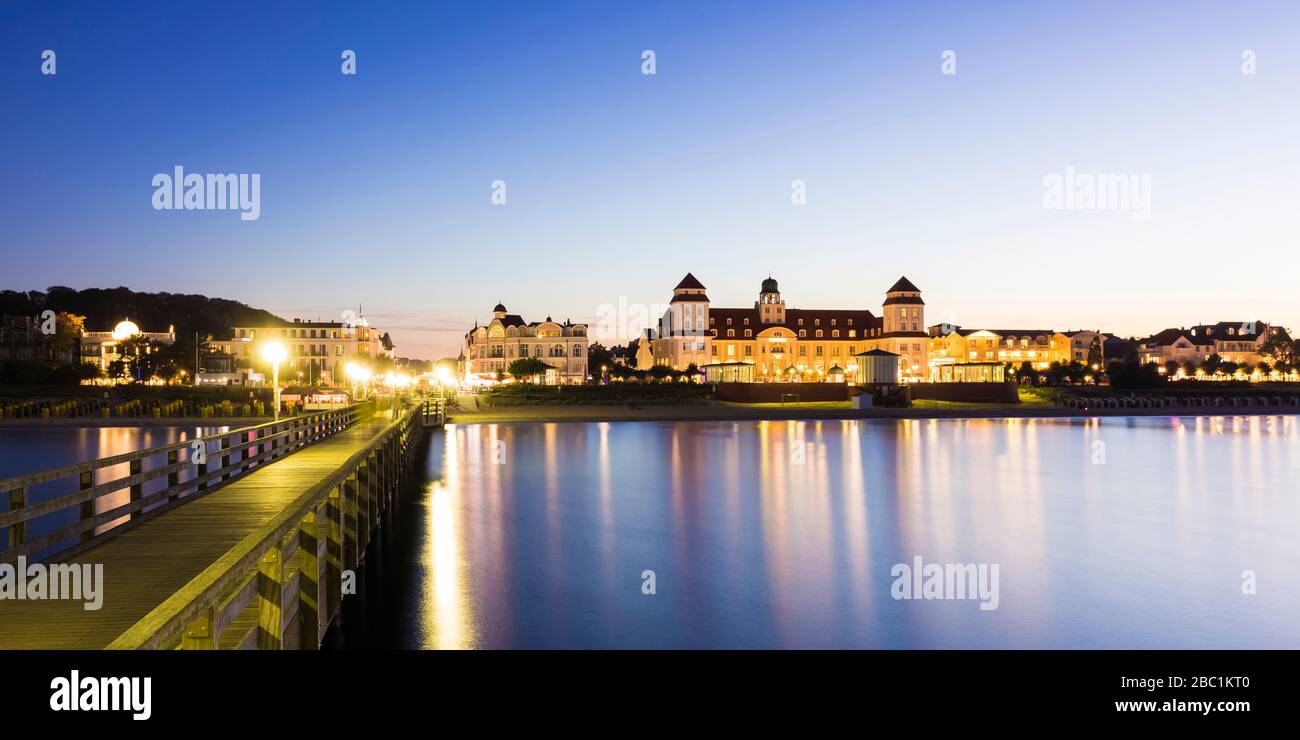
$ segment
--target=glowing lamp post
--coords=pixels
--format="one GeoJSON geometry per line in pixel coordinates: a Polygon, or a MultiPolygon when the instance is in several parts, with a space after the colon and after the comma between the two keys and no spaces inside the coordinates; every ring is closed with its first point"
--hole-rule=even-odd
{"type": "Polygon", "coordinates": [[[281,344],[276,342],[268,342],[262,349],[262,357],[272,365],[273,375],[273,390],[274,420],[278,422],[280,407],[280,390],[278,384],[278,366],[285,359],[286,353],[285,347],[281,344]]]}
{"type": "Polygon", "coordinates": [[[362,386],[362,396],[364,397],[368,395],[367,383],[371,376],[371,371],[367,367],[359,365],[355,363],[349,363],[344,370],[352,381],[354,399],[356,395],[356,386],[359,381],[362,386]]]}
{"type": "Polygon", "coordinates": [[[357,379],[357,373],[359,366],[355,363],[349,362],[345,367],[345,373],[351,382],[352,398],[354,402],[356,401],[357,379]]]}

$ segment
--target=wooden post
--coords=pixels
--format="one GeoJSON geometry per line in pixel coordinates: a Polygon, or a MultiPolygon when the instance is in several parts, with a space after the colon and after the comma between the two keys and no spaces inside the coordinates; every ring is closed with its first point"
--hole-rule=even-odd
{"type": "MultiPolygon", "coordinates": [[[[224,451],[228,451],[231,448],[229,436],[223,436],[221,442],[221,449],[224,451]]],[[[227,452],[221,456],[221,467],[224,469],[228,468],[230,464],[230,456],[227,452]]],[[[230,479],[231,474],[228,470],[223,473],[221,480],[225,481],[230,479]]]]}
{"type": "Polygon", "coordinates": [[[217,607],[213,606],[198,617],[187,627],[182,637],[181,650],[210,650],[219,649],[219,636],[216,631],[216,617],[217,607]]]}
{"type": "MultiPolygon", "coordinates": [[[[378,528],[378,521],[381,500],[382,467],[377,450],[372,448],[367,457],[367,462],[369,478],[369,524],[371,533],[378,528]]],[[[367,537],[367,542],[371,538],[367,537]]]]}
{"type": "Polygon", "coordinates": [[[370,488],[371,468],[368,457],[358,468],[356,475],[357,481],[357,520],[358,562],[360,562],[361,555],[369,541],[370,527],[371,493],[370,488]]]}
{"type": "MultiPolygon", "coordinates": [[[[91,519],[95,516],[95,511],[94,498],[80,503],[80,521],[85,521],[91,519]]],[[[93,487],[94,483],[94,470],[85,471],[80,474],[80,490],[86,490],[93,487]]],[[[94,537],[94,527],[80,532],[80,542],[86,542],[94,537]]]]}
{"type": "Polygon", "coordinates": [[[259,649],[268,650],[281,650],[283,638],[282,609],[283,580],[284,573],[281,544],[278,543],[263,556],[259,566],[258,579],[258,615],[257,644],[259,649]]]}
{"type": "MultiPolygon", "coordinates": [[[[26,522],[17,522],[8,528],[8,548],[12,549],[24,543],[26,539],[26,522]]],[[[12,513],[26,506],[26,488],[19,488],[8,491],[8,511],[12,513]]]]}
{"type": "MultiPolygon", "coordinates": [[[[142,483],[137,483],[130,486],[129,497],[131,503],[138,502],[142,496],[142,483]]],[[[138,458],[129,461],[129,473],[132,477],[142,472],[142,460],[138,458]]],[[[143,515],[143,509],[138,509],[131,512],[130,519],[136,519],[143,515]]]]}
{"type": "Polygon", "coordinates": [[[341,560],[343,549],[342,530],[342,500],[340,490],[340,486],[330,492],[326,504],[326,515],[328,526],[326,555],[327,561],[325,594],[328,601],[328,608],[323,610],[326,625],[341,603],[341,587],[342,569],[341,560]]]}
{"type": "Polygon", "coordinates": [[[380,447],[374,452],[378,459],[378,467],[380,483],[380,506],[378,506],[381,515],[386,511],[389,506],[389,482],[394,479],[389,470],[389,457],[385,452],[387,445],[386,441],[380,443],[380,447]]]}
{"type": "MultiPolygon", "coordinates": [[[[205,462],[196,466],[196,477],[200,477],[204,475],[208,472],[208,464],[205,462]]],[[[198,483],[197,491],[203,491],[207,489],[208,485],[209,484],[205,481],[198,483]]]]}
{"type": "Polygon", "coordinates": [[[391,434],[386,438],[381,446],[385,472],[385,483],[383,492],[385,509],[389,508],[392,503],[393,492],[395,485],[395,467],[393,463],[395,458],[393,441],[400,432],[400,429],[391,434]]]}
{"type": "Polygon", "coordinates": [[[298,532],[300,555],[299,587],[298,596],[298,620],[300,628],[300,649],[319,650],[322,629],[320,620],[321,611],[319,583],[323,564],[320,550],[322,543],[318,537],[320,530],[317,523],[324,523],[322,518],[318,518],[318,511],[323,513],[323,506],[306,515],[301,521],[298,532]]]}
{"type": "MultiPolygon", "coordinates": [[[[252,446],[245,446],[242,452],[242,459],[244,463],[241,468],[241,472],[247,472],[249,466],[247,462],[251,456],[252,446]]],[[[250,430],[244,433],[243,438],[244,443],[252,443],[254,439],[254,432],[250,430]]]]}
{"type": "MultiPolygon", "coordinates": [[[[167,479],[167,484],[171,492],[168,497],[169,502],[177,500],[180,493],[176,490],[179,484],[179,472],[173,471],[168,474],[167,479]]],[[[168,466],[176,465],[179,461],[179,450],[174,449],[167,452],[167,462],[168,466]]]]}
{"type": "Polygon", "coordinates": [[[402,479],[402,453],[401,444],[403,432],[400,428],[394,435],[390,443],[391,459],[392,457],[393,481],[392,490],[390,496],[390,506],[397,501],[402,479]]]}
{"type": "Polygon", "coordinates": [[[358,507],[357,503],[358,489],[356,473],[354,472],[345,481],[343,486],[342,533],[342,564],[344,570],[354,570],[358,563],[358,550],[357,546],[358,534],[358,507]]]}

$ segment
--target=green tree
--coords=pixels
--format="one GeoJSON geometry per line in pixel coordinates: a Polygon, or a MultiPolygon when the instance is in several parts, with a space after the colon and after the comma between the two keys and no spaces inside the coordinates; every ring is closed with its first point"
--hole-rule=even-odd
{"type": "Polygon", "coordinates": [[[1201,367],[1208,374],[1212,375],[1222,370],[1224,362],[1222,357],[1218,353],[1213,353],[1206,358],[1201,367]]]}
{"type": "Polygon", "coordinates": [[[533,357],[515,359],[508,364],[507,371],[513,378],[524,380],[531,380],[534,376],[543,375],[552,367],[539,358],[533,357]]]}
{"type": "Polygon", "coordinates": [[[124,363],[127,376],[140,381],[147,380],[154,375],[163,362],[161,351],[162,347],[156,342],[142,335],[135,335],[120,342],[117,348],[117,352],[124,363]]]}
{"type": "Polygon", "coordinates": [[[54,357],[63,356],[74,362],[78,361],[73,355],[84,328],[85,317],[68,312],[57,312],[56,317],[55,334],[49,339],[49,349],[54,357]]]}
{"type": "Polygon", "coordinates": [[[1087,359],[1087,363],[1090,367],[1094,365],[1100,369],[1103,365],[1103,345],[1101,336],[1095,336],[1090,344],[1087,359]]]}
{"type": "Polygon", "coordinates": [[[1029,361],[1024,361],[1017,372],[1017,377],[1020,382],[1030,382],[1037,385],[1038,381],[1038,374],[1034,369],[1032,365],[1029,361]]]}
{"type": "Polygon", "coordinates": [[[1273,332],[1270,335],[1260,347],[1259,354],[1275,362],[1294,363],[1297,358],[1297,343],[1291,339],[1289,331],[1281,328],[1279,331],[1273,332]]]}
{"type": "Polygon", "coordinates": [[[614,365],[612,354],[605,346],[598,342],[589,345],[588,352],[588,361],[587,366],[590,374],[597,377],[600,375],[602,366],[608,368],[614,365]]]}

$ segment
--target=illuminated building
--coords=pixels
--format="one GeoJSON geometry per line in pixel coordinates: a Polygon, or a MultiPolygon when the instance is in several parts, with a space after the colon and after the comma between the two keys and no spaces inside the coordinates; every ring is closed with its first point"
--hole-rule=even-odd
{"type": "Polygon", "coordinates": [[[80,339],[82,363],[97,366],[101,372],[107,372],[109,365],[123,358],[119,351],[124,342],[137,338],[145,339],[159,344],[168,345],[174,344],[176,339],[174,326],[169,326],[167,332],[142,332],[136,324],[128,319],[124,319],[110,331],[82,332],[80,339]]]}
{"type": "MultiPolygon", "coordinates": [[[[938,370],[946,365],[995,362],[1019,366],[1028,361],[1035,369],[1047,369],[1053,362],[1065,364],[1076,362],[1088,364],[1091,352],[1102,358],[1102,347],[1107,335],[1089,330],[1060,332],[1048,329],[970,329],[949,325],[937,325],[929,328],[928,340],[931,379],[939,379],[938,370]]],[[[942,377],[953,377],[950,373],[942,377]]]]}
{"type": "Polygon", "coordinates": [[[1256,365],[1266,360],[1258,353],[1261,346],[1274,334],[1285,334],[1284,328],[1263,322],[1228,322],[1200,325],[1189,328],[1166,329],[1139,342],[1139,355],[1142,362],[1163,364],[1169,362],[1201,364],[1212,354],[1218,354],[1222,360],[1240,364],[1256,365]]]}
{"type": "Polygon", "coordinates": [[[509,364],[517,359],[538,358],[554,369],[547,372],[544,381],[549,384],[564,384],[583,383],[587,380],[588,339],[586,325],[568,322],[558,323],[548,317],[542,322],[526,322],[518,315],[509,313],[502,303],[493,308],[493,319],[484,326],[477,325],[465,335],[463,351],[459,360],[461,377],[468,382],[493,382],[500,375],[508,375],[509,364]]]}
{"type": "Polygon", "coordinates": [[[800,309],[787,307],[775,278],[763,279],[757,300],[752,307],[738,308],[713,307],[703,284],[689,272],[678,284],[651,343],[654,363],[680,370],[740,362],[754,365],[755,382],[804,382],[827,381],[836,367],[852,378],[855,368],[854,355],[875,348],[897,354],[900,376],[905,382],[925,379],[927,338],[924,328],[924,305],[920,290],[904,277],[887,290],[881,318],[866,309],[800,309]]]}
{"type": "Polygon", "coordinates": [[[208,342],[205,349],[209,354],[230,356],[230,363],[220,362],[198,378],[199,384],[232,384],[229,372],[234,371],[252,375],[249,371],[262,365],[261,345],[271,338],[284,345],[287,355],[281,377],[292,382],[300,381],[308,385],[326,384],[340,386],[350,383],[343,369],[350,363],[366,365],[379,357],[392,357],[394,346],[390,337],[372,326],[363,316],[349,322],[314,322],[297,319],[282,325],[250,326],[233,327],[231,338],[208,342]]]}

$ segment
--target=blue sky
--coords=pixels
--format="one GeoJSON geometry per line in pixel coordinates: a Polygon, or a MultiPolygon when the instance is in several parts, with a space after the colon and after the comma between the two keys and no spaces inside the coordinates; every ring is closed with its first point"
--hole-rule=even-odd
{"type": "Polygon", "coordinates": [[[1297,3],[933,3],[747,2],[193,3],[7,2],[0,6],[0,204],[0,288],[116,286],[226,296],[291,317],[334,318],[360,303],[373,323],[392,330],[403,356],[454,355],[460,334],[499,300],[526,317],[594,321],[604,304],[662,304],[687,270],[703,280],[715,305],[748,305],[771,270],[791,307],[878,309],[885,289],[904,273],[925,291],[930,320],[973,326],[1093,327],[1140,335],[1168,326],[1250,318],[1300,325],[1296,286],[1300,232],[1300,47],[1297,3]],[[261,218],[244,222],[233,212],[153,210],[151,178],[178,165],[190,172],[261,173],[261,218]],[[1129,212],[1044,209],[1044,177],[1069,168],[1085,173],[1136,173],[1150,176],[1151,217],[1136,221],[1129,212]],[[339,72],[343,49],[357,51],[357,76],[339,72]],[[44,49],[57,53],[57,75],[39,73],[44,49]],[[507,182],[507,205],[490,203],[494,179],[507,182]],[[940,74],[941,52],[956,51],[956,75],[940,74]],[[656,75],[641,74],[644,49],[656,51],[656,75]],[[793,180],[807,183],[807,204],[791,203],[793,180]],[[1256,74],[1242,75],[1242,51],[1255,52],[1256,74]]]}

